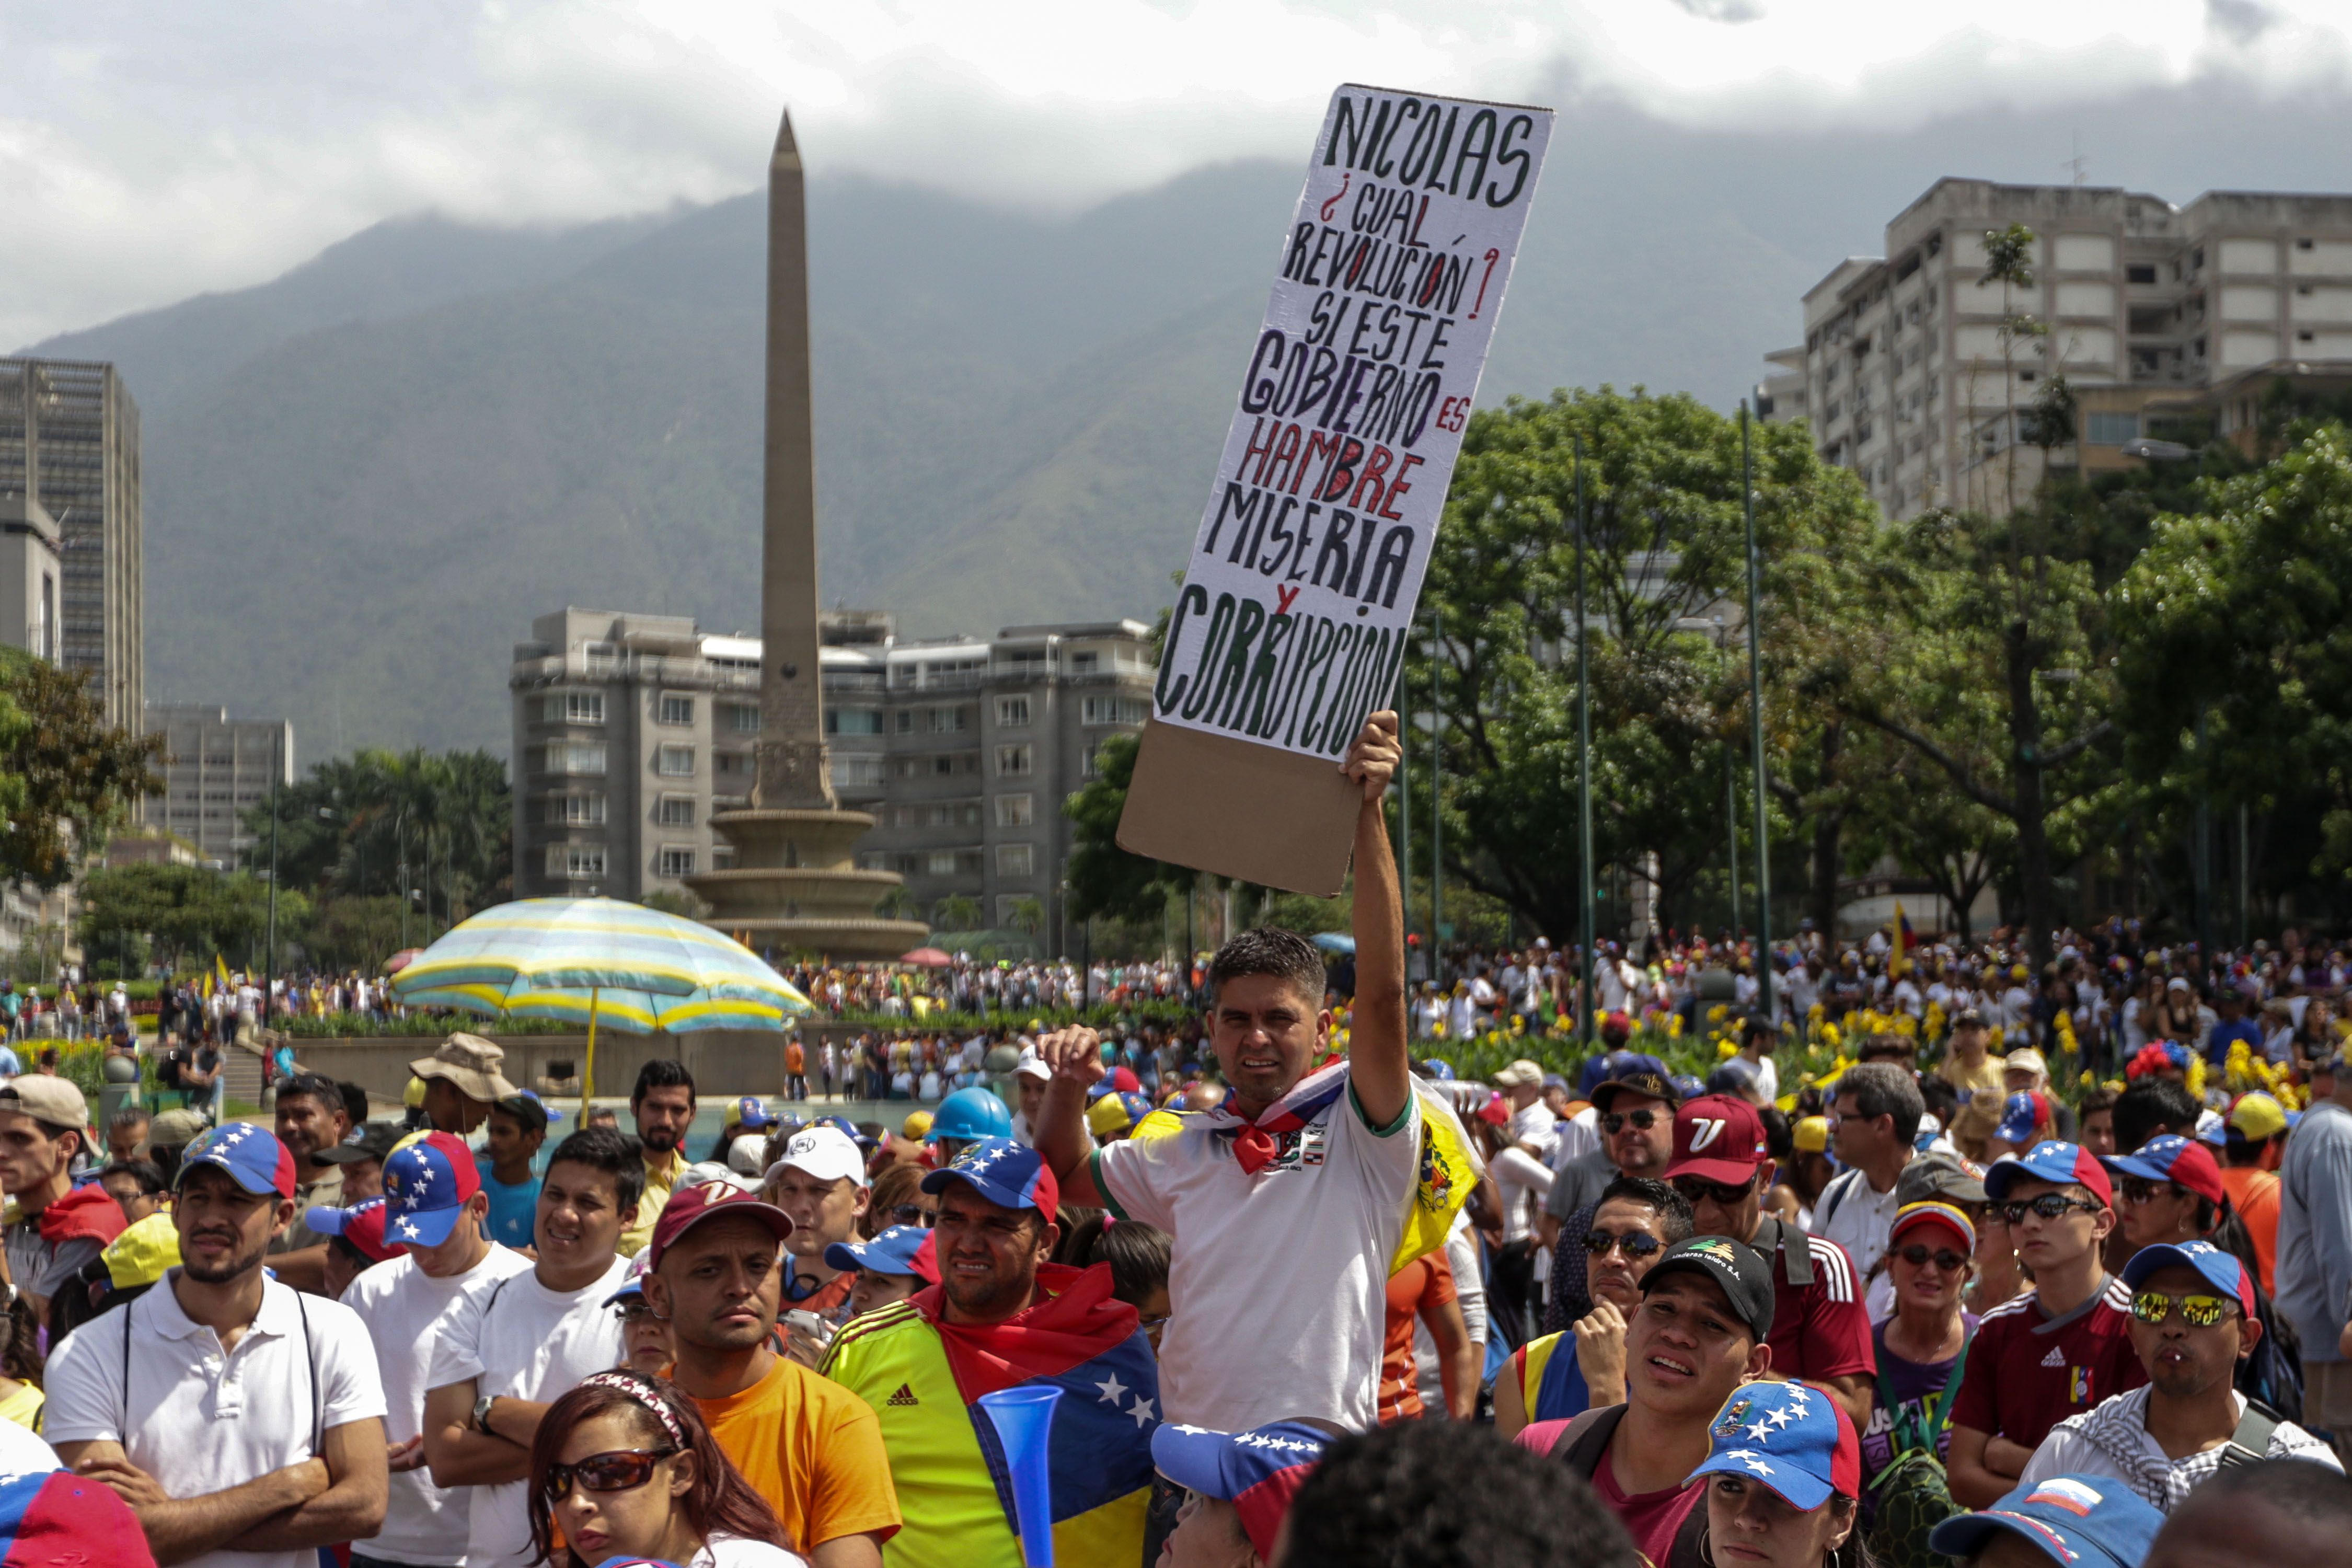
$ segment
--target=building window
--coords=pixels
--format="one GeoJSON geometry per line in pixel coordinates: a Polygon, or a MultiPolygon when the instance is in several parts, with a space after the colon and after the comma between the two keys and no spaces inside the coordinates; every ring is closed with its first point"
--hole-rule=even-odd
{"type": "Polygon", "coordinates": [[[551,824],[599,825],[606,822],[606,799],[601,793],[551,796],[545,801],[543,820],[551,824]]]}
{"type": "Polygon", "coordinates": [[[896,721],[895,727],[897,732],[900,734],[910,734],[914,730],[914,714],[912,709],[897,710],[895,717],[896,721]]]}
{"type": "Polygon", "coordinates": [[[551,774],[600,776],[606,772],[605,746],[600,742],[570,742],[550,743],[544,750],[544,771],[551,774]]]}
{"type": "Polygon", "coordinates": [[[2137,413],[2091,412],[2086,416],[2085,445],[2119,446],[2140,436],[2137,413]]]}
{"type": "Polygon", "coordinates": [[[729,707],[730,726],[735,733],[758,733],[761,727],[761,710],[756,705],[736,704],[729,707]]]}
{"type": "Polygon", "coordinates": [[[573,880],[598,879],[605,876],[606,854],[602,847],[582,846],[551,847],[550,853],[550,871],[552,876],[573,880]]]}
{"type": "Polygon", "coordinates": [[[656,764],[658,774],[667,777],[692,777],[695,771],[695,754],[693,746],[666,744],[658,748],[656,764]]]}
{"type": "Polygon", "coordinates": [[[998,845],[996,848],[996,869],[999,876],[1025,878],[1033,874],[1033,846],[1024,843],[998,845]]]}
{"type": "Polygon", "coordinates": [[[658,802],[656,819],[659,825],[668,826],[692,826],[696,819],[696,802],[690,796],[665,795],[658,802]]]}
{"type": "Polygon", "coordinates": [[[2126,283],[2136,285],[2153,285],[2158,282],[2157,267],[2153,264],[2134,264],[2126,266],[2126,283]]]}
{"type": "Polygon", "coordinates": [[[877,785],[884,783],[884,759],[878,755],[865,754],[861,755],[837,755],[832,760],[832,777],[835,785],[877,785]]]}
{"type": "Polygon", "coordinates": [[[969,710],[961,707],[951,708],[936,708],[928,710],[928,731],[934,733],[961,733],[967,729],[969,710]]]}
{"type": "Polygon", "coordinates": [[[1145,703],[1141,699],[1113,697],[1088,697],[1082,700],[1082,723],[1088,725],[1122,724],[1142,724],[1149,713],[1145,703]]]}
{"type": "Polygon", "coordinates": [[[696,853],[691,847],[666,847],[660,849],[658,860],[658,874],[666,878],[677,878],[692,875],[696,868],[696,853]]]}
{"type": "Polygon", "coordinates": [[[882,733],[882,716],[879,710],[864,709],[827,709],[825,729],[828,734],[877,736],[882,733]]]}
{"type": "Polygon", "coordinates": [[[927,858],[926,868],[929,876],[955,876],[958,867],[958,852],[951,849],[931,851],[927,858]]]}
{"type": "Polygon", "coordinates": [[[1029,776],[1033,771],[1033,749],[1028,743],[999,746],[996,752],[996,774],[1001,777],[1029,776]]]}
{"type": "Polygon", "coordinates": [[[712,870],[732,869],[736,863],[736,855],[733,847],[722,844],[714,846],[712,855],[712,870]]]}
{"type": "Polygon", "coordinates": [[[995,801],[996,824],[1000,826],[1026,826],[1031,825],[1033,818],[1033,795],[1026,793],[998,795],[995,801]]]}
{"type": "Polygon", "coordinates": [[[1098,654],[1093,651],[1075,652],[1069,659],[1071,674],[1076,675],[1090,675],[1097,672],[1100,662],[1098,654]]]}
{"type": "Polygon", "coordinates": [[[604,692],[592,690],[551,693],[542,700],[541,717],[543,722],[600,724],[604,722],[604,692]]]}
{"type": "Polygon", "coordinates": [[[665,693],[659,697],[657,710],[657,721],[667,725],[691,725],[694,721],[694,700],[690,695],[665,693]]]}
{"type": "Polygon", "coordinates": [[[997,721],[1000,726],[1026,726],[1030,721],[1030,699],[1025,695],[998,698],[996,706],[997,721]]]}

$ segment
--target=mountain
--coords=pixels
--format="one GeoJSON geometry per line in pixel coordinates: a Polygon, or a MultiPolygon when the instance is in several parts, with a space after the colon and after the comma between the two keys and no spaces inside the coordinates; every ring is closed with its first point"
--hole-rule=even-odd
{"type": "MultiPolygon", "coordinates": [[[[290,716],[306,758],[370,743],[507,746],[506,666],[533,616],[571,603],[693,614],[718,629],[755,628],[765,195],[755,193],[707,206],[568,229],[501,232],[428,216],[375,226],[264,286],[199,298],[38,343],[30,353],[116,361],[142,408],[149,688],[160,700],[223,700],[240,712],[290,716]]],[[[859,180],[816,181],[810,195],[823,594],[828,601],[894,609],[907,636],[988,631],[1015,622],[1153,614],[1196,520],[1299,177],[1295,166],[1244,162],[1204,169],[1066,218],[1010,212],[925,189],[859,180]]],[[[1649,228],[1652,243],[1627,247],[1566,199],[1538,208],[1488,378],[1490,395],[1611,376],[1732,395],[1765,345],[1755,324],[1785,315],[1801,268],[1720,212],[1649,228]],[[1702,301],[1668,326],[1595,302],[1651,290],[1664,279],[1702,301]],[[1729,271],[1746,286],[1708,291],[1704,279],[1729,271]]]]}

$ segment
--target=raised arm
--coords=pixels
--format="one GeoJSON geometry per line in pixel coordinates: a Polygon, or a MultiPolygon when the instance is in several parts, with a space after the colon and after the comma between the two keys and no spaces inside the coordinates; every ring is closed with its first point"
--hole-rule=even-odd
{"type": "Polygon", "coordinates": [[[1398,715],[1386,710],[1370,714],[1349,750],[1342,771],[1363,788],[1354,846],[1353,935],[1356,942],[1357,989],[1350,1016],[1349,1078],[1359,1106],[1373,1126],[1386,1126],[1405,1112],[1412,1094],[1404,999],[1404,946],[1398,873],[1386,829],[1382,798],[1401,760],[1398,715]]]}
{"type": "Polygon", "coordinates": [[[1087,1091],[1104,1076],[1097,1032],[1080,1026],[1046,1034],[1038,1043],[1038,1057],[1053,1070],[1035,1127],[1032,1131],[1035,1148],[1054,1172],[1064,1201],[1098,1207],[1104,1203],[1093,1182],[1089,1157],[1095,1145],[1085,1121],[1087,1091]]]}
{"type": "Polygon", "coordinates": [[[328,1489],[293,1509],[275,1514],[227,1543],[227,1551],[260,1552],[296,1552],[373,1537],[383,1526],[388,1500],[387,1449],[381,1419],[371,1417],[329,1428],[323,1435],[320,1456],[329,1476],[328,1489]]]}

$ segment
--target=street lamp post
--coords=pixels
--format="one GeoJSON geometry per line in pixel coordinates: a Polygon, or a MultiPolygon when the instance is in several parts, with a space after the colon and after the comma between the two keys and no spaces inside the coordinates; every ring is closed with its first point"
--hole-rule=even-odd
{"type": "Polygon", "coordinates": [[[1760,559],[1756,539],[1751,418],[1748,402],[1743,398],[1740,408],[1743,501],[1747,562],[1747,593],[1746,606],[1750,681],[1750,720],[1757,866],[1755,879],[1759,906],[1758,939],[1759,999],[1765,1018],[1775,1016],[1775,985],[1770,956],[1771,936],[1766,775],[1760,673],[1760,631],[1759,616],[1760,559]]]}
{"type": "Polygon", "coordinates": [[[283,763],[283,725],[273,731],[273,759],[269,804],[270,817],[269,879],[267,948],[267,984],[262,1004],[265,1026],[274,1021],[277,971],[276,929],[278,889],[278,790],[283,763]]]}
{"type": "Polygon", "coordinates": [[[1587,601],[1587,536],[1589,526],[1580,431],[1573,439],[1576,521],[1576,620],[1579,832],[1580,994],[1577,1011],[1580,1045],[1588,1055],[1595,1043],[1594,1010],[1598,1001],[1595,968],[1596,923],[1594,903],[1596,871],[1594,861],[1591,779],[1591,720],[1587,601]]]}

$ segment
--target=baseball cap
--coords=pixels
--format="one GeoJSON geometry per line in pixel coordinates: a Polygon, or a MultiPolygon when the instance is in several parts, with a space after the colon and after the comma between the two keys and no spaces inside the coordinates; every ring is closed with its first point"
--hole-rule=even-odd
{"type": "Polygon", "coordinates": [[[174,1188],[184,1186],[190,1172],[202,1165],[222,1169],[247,1193],[292,1199],[298,1185],[293,1156],[270,1131],[242,1121],[209,1131],[184,1150],[174,1188]]]}
{"type": "Polygon", "coordinates": [[[831,1243],[824,1251],[824,1263],[836,1270],[860,1269],[895,1276],[914,1276],[919,1274],[915,1259],[924,1242],[931,1237],[931,1231],[918,1226],[892,1226],[881,1231],[869,1240],[831,1243]]]}
{"type": "Polygon", "coordinates": [[[1790,1125],[1794,1151],[1801,1153],[1822,1153],[1826,1152],[1828,1144],[1828,1128],[1826,1117],[1816,1115],[1800,1118],[1790,1125]]]}
{"type": "Polygon", "coordinates": [[[429,1057],[410,1061],[410,1072],[420,1079],[442,1079],[451,1082],[466,1097],[491,1104],[516,1095],[517,1088],[500,1075],[505,1053],[499,1046],[478,1036],[460,1031],[450,1035],[429,1057]]]}
{"type": "Polygon", "coordinates": [[[559,1118],[559,1113],[544,1104],[535,1093],[525,1090],[496,1102],[495,1109],[518,1123],[526,1131],[543,1131],[559,1118]]]}
{"type": "Polygon", "coordinates": [[[1180,1488],[1234,1503],[1258,1558],[1271,1562],[1282,1521],[1294,1497],[1333,1436],[1320,1426],[1303,1421],[1283,1420],[1235,1434],[1172,1423],[1162,1424],[1152,1432],[1151,1450],[1154,1467],[1180,1488]]]}
{"type": "Polygon", "coordinates": [[[2284,1109],[2275,1098],[2266,1093],[2254,1091],[2241,1096],[2229,1113],[2227,1126],[2244,1142],[2263,1142],[2286,1130],[2288,1123],[2284,1109]]]}
{"type": "Polygon", "coordinates": [[[1742,1099],[1711,1094],[1690,1100],[1676,1110],[1673,1127],[1673,1159],[1662,1175],[1668,1181],[1685,1175],[1728,1184],[1748,1181],[1769,1157],[1763,1125],[1756,1108],[1742,1099]]]}
{"type": "Polygon", "coordinates": [[[175,1222],[171,1213],[159,1211],[130,1226],[106,1245],[100,1255],[106,1263],[110,1283],[116,1289],[152,1284],[162,1279],[167,1270],[182,1262],[175,1222]]]}
{"type": "Polygon", "coordinates": [[[637,1257],[631,1259],[622,1282],[604,1300],[604,1305],[610,1307],[643,1295],[643,1279],[646,1266],[646,1254],[641,1251],[637,1257]]]}
{"type": "Polygon", "coordinates": [[[2137,1289],[2150,1275],[2170,1266],[2190,1268],[2215,1288],[2240,1303],[2246,1320],[2257,1318],[2257,1305],[2252,1282],[2236,1256],[2202,1240],[2177,1244],[2162,1244],[2140,1249],[2126,1262],[2121,1276],[2126,1288],[2137,1289]]]}
{"type": "Polygon", "coordinates": [[[726,1182],[712,1182],[672,1194],[660,1213],[645,1252],[647,1272],[657,1271],[666,1251],[693,1227],[713,1217],[739,1215],[763,1222],[779,1243],[787,1238],[794,1227],[794,1222],[781,1209],[750,1192],[726,1182]]]}
{"type": "Polygon", "coordinates": [[[2040,1549],[2062,1568],[2139,1568],[2164,1522],[2164,1515],[2135,1494],[2125,1481],[2105,1477],[2065,1475],[2020,1487],[2000,1500],[1990,1510],[1951,1517],[1935,1527],[1928,1540],[1931,1551],[1958,1560],[1978,1552],[1997,1531],[2011,1531],[2040,1549]]]}
{"type": "Polygon", "coordinates": [[[150,1123],[149,1142],[151,1148],[181,1146],[192,1142],[205,1131],[209,1124],[203,1113],[184,1108],[163,1111],[155,1116],[150,1123]]]}
{"type": "Polygon", "coordinates": [[[1033,1078],[1042,1081],[1050,1081],[1053,1075],[1051,1067],[1034,1054],[1034,1047],[1024,1047],[1013,1070],[1013,1076],[1033,1078]]]}
{"type": "Polygon", "coordinates": [[[2041,1052],[2030,1047],[2021,1047],[2010,1051],[2001,1059],[2003,1071],[2026,1071],[2044,1080],[2049,1077],[2046,1060],[2041,1052]]]}
{"type": "Polygon", "coordinates": [[[1949,1229],[1964,1242],[1964,1250],[1973,1253],[1978,1242],[1976,1228],[1964,1211],[1950,1204],[1935,1200],[1901,1205],[1890,1224],[1888,1237],[1890,1245],[1907,1231],[1925,1226],[1941,1226],[1949,1229]]]}
{"type": "Polygon", "coordinates": [[[2036,1092],[2021,1091],[2008,1096],[2004,1103],[2002,1117],[1996,1129],[1996,1136],[2010,1143],[2021,1144],[2031,1139],[2036,1127],[2042,1125],[2046,1116],[2046,1104],[2036,1092]]]}
{"type": "Polygon", "coordinates": [[[355,1128],[339,1143],[317,1152],[312,1158],[317,1162],[341,1164],[384,1160],[391,1154],[401,1132],[390,1124],[371,1121],[355,1128]]]}
{"type": "Polygon", "coordinates": [[[1981,1010],[1972,1006],[1962,1008],[1952,1016],[1950,1026],[1955,1029],[1963,1028],[1983,1028],[1988,1026],[1987,1021],[1981,1010]]]}
{"type": "Polygon", "coordinates": [[[0,1086],[0,1110],[15,1110],[55,1129],[85,1132],[89,1123],[87,1103],[79,1089],[68,1078],[30,1072],[0,1086]]]}
{"type": "Polygon", "coordinates": [[[385,1232],[388,1212],[386,1198],[371,1198],[352,1206],[314,1205],[305,1210],[304,1222],[313,1232],[324,1236],[341,1236],[373,1262],[381,1263],[403,1254],[406,1244],[387,1241],[385,1232]]]}
{"type": "Polygon", "coordinates": [[[1711,1473],[1727,1473],[1759,1481],[1801,1512],[1822,1507],[1833,1495],[1860,1498],[1862,1479],[1859,1437],[1851,1421],[1830,1396],[1800,1382],[1759,1382],[1744,1384],[1728,1398],[1709,1427],[1711,1453],[1692,1473],[1685,1485],[1711,1473]]]}
{"type": "Polygon", "coordinates": [[[757,1180],[766,1164],[767,1136],[757,1132],[749,1132],[737,1137],[730,1143],[726,1163],[731,1172],[757,1180]]]}
{"type": "Polygon", "coordinates": [[[1969,1205],[1987,1201],[1981,1168],[1956,1154],[1938,1151],[1914,1157],[1897,1175],[1895,1193],[1898,1207],[1934,1200],[1969,1205]]]}
{"type": "Polygon", "coordinates": [[[854,1138],[828,1122],[818,1122],[798,1131],[788,1140],[782,1152],[766,1169],[762,1179],[772,1180],[785,1169],[796,1169],[823,1181],[850,1180],[862,1188],[867,1184],[864,1154],[854,1138]]]}
{"type": "Polygon", "coordinates": [[[1058,1186],[1053,1172],[1037,1152],[1007,1138],[991,1137],[965,1145],[948,1166],[927,1174],[920,1183],[921,1191],[938,1194],[950,1183],[962,1182],[989,1202],[1009,1208],[1033,1207],[1050,1221],[1058,1210],[1058,1186]]]}
{"type": "Polygon", "coordinates": [[[2210,1150],[2202,1142],[2176,1134],[2166,1134],[2151,1139],[2132,1154],[2107,1157],[2101,1162],[2113,1173],[2150,1181],[2173,1183],[2220,1205],[2228,1196],[2217,1164],[2210,1150]]]}
{"type": "Polygon", "coordinates": [[[1603,1073],[1587,1098],[1600,1110],[1606,1113],[1620,1092],[1632,1092],[1675,1105],[1683,1098],[1675,1089],[1666,1068],[1657,1058],[1643,1053],[1618,1051],[1602,1058],[1603,1073]]]}
{"type": "Polygon", "coordinates": [[[775,1116],[768,1110],[756,1096],[743,1096],[735,1102],[735,1121],[746,1129],[773,1126],[776,1121],[775,1116]]]}
{"type": "Polygon", "coordinates": [[[462,1216],[467,1204],[480,1189],[478,1164],[469,1149],[455,1135],[436,1131],[398,1149],[385,1161],[383,1180],[387,1208],[383,1222],[385,1236],[403,1246],[437,1247],[446,1242],[462,1216]]]}
{"type": "Polygon", "coordinates": [[[2020,1179],[2032,1179],[2059,1184],[2081,1184],[2105,1205],[2113,1207],[2113,1186],[2106,1171],[2095,1157],[2074,1143],[2053,1140],[2037,1144],[2018,1159],[2001,1161],[1990,1167],[1983,1179],[1987,1195],[1993,1202],[2005,1202],[2009,1191],[2020,1179]]]}
{"type": "Polygon", "coordinates": [[[1106,1079],[1115,1091],[1125,1093],[1140,1091],[1140,1082],[1136,1073],[1129,1067],[1119,1065],[1112,1068],[1106,1079]]]}
{"type": "Polygon", "coordinates": [[[1773,1323],[1776,1300],[1770,1264],[1752,1248],[1723,1237],[1695,1237],[1667,1247],[1640,1284],[1644,1296],[1673,1273],[1696,1273],[1712,1280],[1724,1291],[1736,1316],[1746,1323],[1758,1342],[1766,1339],[1773,1323]]]}
{"type": "Polygon", "coordinates": [[[1490,1081],[1499,1088],[1536,1087],[1541,1084],[1544,1071],[1540,1065],[1530,1059],[1521,1058],[1493,1072],[1490,1081]]]}

